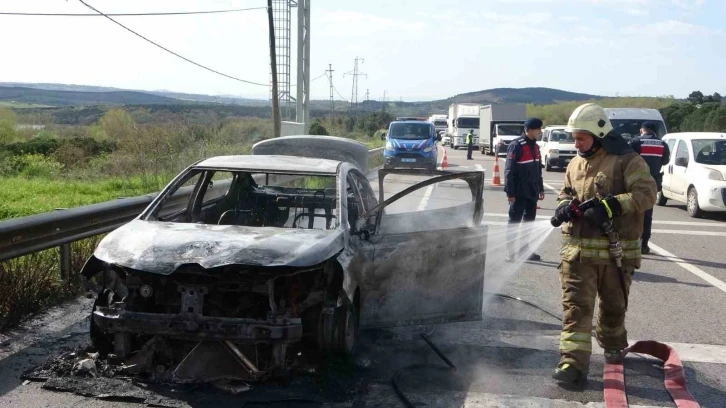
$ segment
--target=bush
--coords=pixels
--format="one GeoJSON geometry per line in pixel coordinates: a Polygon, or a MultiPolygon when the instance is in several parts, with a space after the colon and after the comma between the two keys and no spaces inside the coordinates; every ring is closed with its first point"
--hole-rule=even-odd
{"type": "Polygon", "coordinates": [[[10,168],[14,174],[30,178],[46,178],[50,179],[59,175],[63,169],[63,165],[54,159],[50,157],[39,154],[25,154],[27,155],[15,156],[10,161],[10,168]]]}
{"type": "Polygon", "coordinates": [[[328,131],[326,129],[323,125],[321,125],[319,121],[315,121],[310,125],[309,132],[310,135],[325,135],[325,136],[329,135],[328,131]]]}

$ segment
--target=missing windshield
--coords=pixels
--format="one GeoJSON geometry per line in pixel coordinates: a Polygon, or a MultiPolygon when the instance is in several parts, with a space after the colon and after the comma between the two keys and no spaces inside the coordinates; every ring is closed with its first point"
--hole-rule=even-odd
{"type": "Polygon", "coordinates": [[[190,174],[184,180],[197,180],[193,186],[188,182],[173,185],[163,193],[163,198],[146,219],[160,221],[203,224],[328,230],[338,227],[336,176],[302,175],[287,175],[264,173],[235,172],[220,170],[190,170],[190,174]]]}

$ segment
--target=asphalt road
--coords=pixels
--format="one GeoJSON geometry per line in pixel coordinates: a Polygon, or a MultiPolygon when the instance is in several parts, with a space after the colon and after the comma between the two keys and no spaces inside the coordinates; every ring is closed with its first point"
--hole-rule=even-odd
{"type": "MultiPolygon", "coordinates": [[[[626,322],[629,338],[635,340],[654,340],[672,345],[679,352],[683,361],[689,389],[702,407],[724,407],[726,402],[726,311],[723,307],[726,297],[726,258],[723,254],[726,247],[726,215],[714,214],[702,219],[690,219],[681,204],[669,203],[655,209],[651,251],[635,275],[626,322]]],[[[602,401],[602,356],[598,354],[596,341],[588,388],[584,390],[565,390],[553,384],[550,375],[558,360],[559,324],[554,318],[528,306],[507,300],[491,299],[485,306],[484,322],[447,324],[438,326],[431,337],[460,368],[460,375],[446,379],[440,372],[411,374],[412,379],[407,386],[412,399],[431,404],[486,406],[486,401],[497,401],[493,406],[577,406],[602,401]]],[[[507,219],[508,203],[502,187],[491,185],[495,160],[476,151],[470,161],[463,150],[446,149],[450,168],[457,170],[486,170],[485,221],[489,229],[485,290],[524,298],[558,314],[561,310],[557,266],[559,262],[559,229],[535,228],[542,242],[537,251],[543,258],[538,262],[525,262],[516,269],[504,263],[503,229],[507,219]]],[[[646,406],[675,406],[663,387],[661,366],[640,356],[628,356],[626,363],[626,385],[630,404],[646,406]]],[[[394,356],[409,351],[411,358],[402,360],[441,363],[422,341],[416,339],[416,329],[397,329],[398,339],[385,345],[395,350],[390,356],[378,339],[375,345],[377,352],[386,356],[376,361],[401,361],[394,356]],[[410,337],[409,343],[399,341],[410,337]]],[[[539,204],[538,217],[546,225],[556,206],[557,192],[563,185],[564,171],[544,172],[547,195],[539,204]]],[[[460,191],[437,185],[416,209],[423,210],[440,207],[461,198],[460,191]]],[[[382,382],[374,390],[392,401],[394,397],[382,382]]],[[[427,194],[416,194],[404,206],[412,209],[427,194]]],[[[392,192],[414,181],[387,186],[392,192]]],[[[499,159],[500,176],[503,177],[504,161],[499,159]]]]}
{"type": "MultiPolygon", "coordinates": [[[[402,372],[400,386],[413,402],[430,406],[503,407],[603,407],[602,376],[603,360],[596,344],[587,388],[567,391],[552,382],[549,377],[557,362],[560,325],[555,318],[522,303],[487,296],[482,321],[453,323],[422,327],[406,327],[364,334],[354,376],[358,392],[354,403],[323,405],[339,407],[401,407],[390,384],[393,374],[409,364],[426,363],[432,367],[402,372]],[[446,366],[418,336],[429,332],[430,337],[458,368],[456,374],[441,368],[446,366]]],[[[651,339],[669,344],[678,351],[683,362],[689,390],[702,407],[726,407],[726,290],[726,215],[713,215],[703,219],[689,219],[682,204],[670,204],[655,209],[651,255],[647,255],[634,278],[626,324],[629,338],[635,340],[651,339]]],[[[537,251],[542,257],[541,262],[524,262],[514,267],[504,262],[503,229],[507,219],[507,201],[501,186],[491,185],[494,159],[475,151],[473,160],[466,160],[465,152],[447,149],[449,168],[459,170],[486,170],[484,223],[489,229],[488,241],[481,246],[487,253],[484,290],[521,297],[557,314],[561,313],[557,266],[559,262],[559,230],[546,226],[556,204],[556,191],[562,186],[564,172],[545,172],[546,198],[540,202],[537,251]]],[[[49,406],[76,406],[135,407],[143,404],[96,400],[76,395],[42,390],[39,383],[22,384],[17,376],[22,370],[56,352],[84,341],[88,300],[49,313],[44,322],[28,326],[16,336],[22,341],[0,340],[0,405],[24,407],[49,406]]],[[[626,387],[631,407],[675,407],[662,384],[662,364],[631,354],[625,362],[626,387]]],[[[390,207],[389,213],[422,211],[453,206],[469,201],[469,193],[460,182],[448,182],[418,190],[390,207]]],[[[184,406],[240,406],[240,400],[230,400],[226,394],[201,394],[184,406]]],[[[416,176],[392,176],[386,179],[385,192],[387,197],[420,181],[416,176]]],[[[249,406],[308,407],[316,405],[287,403],[274,405],[253,404],[249,406]]],[[[499,160],[501,177],[505,162],[499,160]]]]}

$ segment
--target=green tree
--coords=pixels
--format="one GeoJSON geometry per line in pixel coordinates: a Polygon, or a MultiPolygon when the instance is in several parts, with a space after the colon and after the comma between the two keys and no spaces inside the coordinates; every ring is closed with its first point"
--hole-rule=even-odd
{"type": "Polygon", "coordinates": [[[695,105],[688,103],[676,103],[678,104],[673,104],[660,109],[661,114],[663,117],[669,132],[677,132],[682,131],[682,125],[685,119],[697,109],[695,105]]]}
{"type": "Polygon", "coordinates": [[[327,129],[317,120],[311,124],[309,130],[309,134],[312,135],[329,135],[327,129]]]}
{"type": "Polygon", "coordinates": [[[726,107],[722,106],[716,109],[711,111],[706,118],[704,126],[704,131],[719,132],[726,132],[726,107]]]}
{"type": "Polygon", "coordinates": [[[683,120],[682,125],[680,130],[682,131],[699,132],[706,131],[706,123],[711,112],[720,108],[720,103],[705,103],[701,105],[683,120]]]}
{"type": "Polygon", "coordinates": [[[104,133],[107,137],[120,143],[124,143],[132,141],[137,132],[136,124],[132,116],[123,109],[115,108],[108,111],[100,120],[100,126],[104,133]]]}
{"type": "Polygon", "coordinates": [[[16,113],[12,110],[8,108],[0,108],[0,120],[6,120],[10,122],[14,127],[17,123],[17,117],[16,113]]]}
{"type": "Polygon", "coordinates": [[[12,142],[15,138],[16,134],[15,124],[9,120],[5,119],[0,119],[0,144],[8,144],[12,142]]]}
{"type": "Polygon", "coordinates": [[[688,97],[687,99],[690,103],[695,104],[700,104],[704,102],[704,96],[702,92],[700,91],[693,91],[688,97]]]}

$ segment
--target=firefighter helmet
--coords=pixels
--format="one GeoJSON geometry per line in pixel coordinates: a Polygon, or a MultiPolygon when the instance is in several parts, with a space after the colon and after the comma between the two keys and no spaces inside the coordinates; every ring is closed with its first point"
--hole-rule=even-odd
{"type": "Polygon", "coordinates": [[[571,115],[567,124],[566,131],[570,132],[579,131],[586,131],[601,139],[605,137],[613,128],[604,109],[599,105],[592,103],[587,103],[577,107],[571,115]]]}

